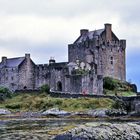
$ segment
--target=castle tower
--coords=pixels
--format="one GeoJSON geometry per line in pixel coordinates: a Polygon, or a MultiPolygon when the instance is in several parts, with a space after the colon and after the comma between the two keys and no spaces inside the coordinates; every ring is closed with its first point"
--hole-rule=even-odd
{"type": "Polygon", "coordinates": [[[89,31],[88,29],[84,29],[80,30],[80,35],[72,45],[71,43],[68,47],[68,54],[69,62],[76,62],[77,58],[80,62],[88,63],[86,64],[90,65],[90,68],[95,68],[96,65],[97,67],[97,75],[102,75],[105,77],[109,76],[110,77],[111,77],[124,81],[126,80],[126,75],[125,56],[126,40],[119,40],[117,36],[113,33],[111,24],[107,23],[108,24],[104,24],[104,29],[101,29],[93,31],[89,31]]]}

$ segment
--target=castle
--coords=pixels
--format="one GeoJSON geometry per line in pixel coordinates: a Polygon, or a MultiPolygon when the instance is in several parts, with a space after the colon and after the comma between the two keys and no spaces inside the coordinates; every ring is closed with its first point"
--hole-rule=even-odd
{"type": "Polygon", "coordinates": [[[84,29],[80,30],[80,35],[73,44],[68,45],[68,62],[56,63],[52,57],[49,61],[49,64],[36,65],[29,56],[31,55],[26,53],[24,57],[12,58],[2,57],[2,60],[0,64],[0,86],[8,87],[11,91],[22,90],[34,90],[39,89],[43,85],[47,83],[52,91],[58,91],[74,93],[93,94],[98,95],[103,94],[103,77],[107,77],[107,76],[115,78],[123,81],[127,80],[126,79],[125,54],[126,40],[119,40],[117,36],[112,32],[112,24],[105,24],[104,30],[102,29],[91,31],[84,29]]]}

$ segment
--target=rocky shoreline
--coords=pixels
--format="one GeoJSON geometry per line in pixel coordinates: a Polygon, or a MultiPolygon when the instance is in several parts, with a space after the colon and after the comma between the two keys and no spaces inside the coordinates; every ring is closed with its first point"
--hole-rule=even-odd
{"type": "MultiPolygon", "coordinates": [[[[58,127],[53,129],[49,127],[48,130],[44,131],[44,127],[46,130],[46,125],[42,124],[42,126],[44,126],[43,130],[37,129],[34,133],[28,134],[21,133],[21,134],[15,131],[10,131],[12,132],[11,134],[7,133],[2,135],[0,138],[4,139],[8,137],[11,138],[11,137],[18,138],[29,139],[31,138],[36,139],[40,139],[45,140],[44,137],[47,137],[47,139],[62,140],[92,140],[90,139],[97,140],[125,140],[123,139],[132,140],[139,140],[140,138],[140,117],[131,118],[131,114],[126,114],[128,113],[123,110],[107,109],[101,109],[89,110],[82,112],[68,112],[57,108],[53,108],[45,111],[34,112],[28,111],[30,112],[17,112],[13,113],[8,110],[4,109],[0,109],[0,119],[2,124],[6,118],[9,123],[13,122],[16,124],[20,122],[26,122],[25,128],[27,129],[27,123],[31,121],[32,122],[36,122],[36,128],[40,127],[39,122],[44,122],[48,123],[49,118],[51,118],[50,122],[70,122],[74,121],[78,122],[80,119],[81,123],[80,124],[64,128],[63,124],[61,127],[63,128],[58,127]],[[37,132],[39,131],[44,134],[44,136],[37,132]],[[59,130],[62,129],[62,131],[59,130]]],[[[15,125],[15,130],[17,130],[18,125],[15,125]]],[[[12,128],[13,130],[13,126],[12,124],[12,128]]]]}
{"type": "Polygon", "coordinates": [[[13,113],[6,109],[0,109],[0,115],[7,117],[10,116],[8,117],[16,116],[14,117],[28,118],[32,118],[49,117],[58,117],[60,118],[63,117],[61,118],[68,117],[66,118],[71,117],[87,117],[91,118],[93,117],[98,118],[113,117],[126,116],[127,114],[127,112],[123,110],[112,109],[108,110],[110,109],[100,109],[90,110],[82,112],[69,112],[62,110],[61,110],[57,108],[53,108],[45,111],[31,112],[33,111],[23,112],[15,112],[13,113]]]}
{"type": "Polygon", "coordinates": [[[136,124],[129,123],[125,124],[112,124],[108,123],[100,124],[95,124],[90,123],[90,124],[80,126],[76,128],[75,128],[53,138],[55,140],[139,140],[140,138],[140,125],[136,124]]]}

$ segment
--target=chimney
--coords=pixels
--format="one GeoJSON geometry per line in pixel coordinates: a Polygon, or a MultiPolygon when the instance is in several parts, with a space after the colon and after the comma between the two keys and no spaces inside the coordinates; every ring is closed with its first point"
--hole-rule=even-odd
{"type": "Polygon", "coordinates": [[[55,60],[52,56],[49,61],[49,64],[54,64],[55,62],[55,60]]]}
{"type": "Polygon", "coordinates": [[[86,36],[88,34],[89,30],[87,29],[81,29],[80,32],[81,37],[82,36],[86,36]]]}
{"type": "Polygon", "coordinates": [[[2,62],[5,66],[6,65],[7,57],[3,56],[2,58],[2,62]]]}
{"type": "Polygon", "coordinates": [[[108,23],[106,23],[105,26],[106,39],[106,41],[111,41],[112,39],[112,25],[108,23]]]}
{"type": "Polygon", "coordinates": [[[30,54],[25,54],[25,58],[29,59],[30,58],[30,54]]]}

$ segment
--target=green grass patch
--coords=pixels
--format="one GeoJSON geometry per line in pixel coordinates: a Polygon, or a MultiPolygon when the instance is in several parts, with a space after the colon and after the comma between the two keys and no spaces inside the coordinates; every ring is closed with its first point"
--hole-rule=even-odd
{"type": "Polygon", "coordinates": [[[105,94],[105,95],[110,96],[117,96],[115,95],[120,96],[128,97],[131,96],[136,96],[136,93],[131,91],[116,91],[108,90],[104,90],[105,94]]]}
{"type": "Polygon", "coordinates": [[[11,98],[12,99],[7,99],[3,102],[0,104],[0,108],[7,108],[11,110],[11,111],[15,111],[19,110],[22,111],[35,111],[46,110],[52,108],[57,107],[64,110],[69,111],[84,111],[90,109],[107,108],[112,108],[112,107],[115,102],[115,101],[112,100],[107,98],[70,98],[55,98],[48,96],[50,95],[40,94],[41,95],[33,94],[22,94],[22,93],[18,95],[11,98]]]}

